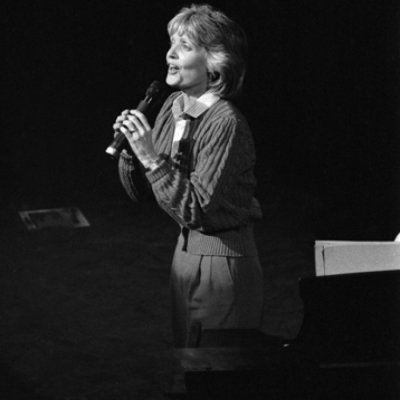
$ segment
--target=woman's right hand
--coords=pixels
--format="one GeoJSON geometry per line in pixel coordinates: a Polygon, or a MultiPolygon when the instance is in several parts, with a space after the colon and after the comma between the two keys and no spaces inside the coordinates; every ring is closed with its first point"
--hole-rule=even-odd
{"type": "Polygon", "coordinates": [[[120,115],[117,117],[115,122],[113,125],[114,135],[114,139],[120,132],[120,127],[122,126],[125,119],[129,112],[128,108],[127,110],[122,111],[120,115]]]}

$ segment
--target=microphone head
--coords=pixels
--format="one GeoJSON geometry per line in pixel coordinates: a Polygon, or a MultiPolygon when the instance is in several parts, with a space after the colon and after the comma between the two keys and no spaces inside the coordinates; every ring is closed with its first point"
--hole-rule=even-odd
{"type": "Polygon", "coordinates": [[[155,98],[163,94],[164,91],[165,93],[166,87],[167,86],[159,81],[153,81],[149,86],[147,89],[146,93],[146,97],[155,98]]]}

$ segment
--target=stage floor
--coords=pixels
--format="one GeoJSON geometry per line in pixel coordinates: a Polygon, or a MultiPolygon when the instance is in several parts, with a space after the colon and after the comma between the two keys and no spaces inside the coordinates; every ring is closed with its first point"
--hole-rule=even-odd
{"type": "MultiPolygon", "coordinates": [[[[163,393],[168,387],[173,366],[171,343],[168,284],[170,262],[178,229],[174,222],[158,208],[153,200],[133,205],[123,192],[117,192],[112,196],[76,196],[73,204],[54,204],[54,207],[78,207],[90,223],[90,227],[49,229],[28,231],[20,219],[16,203],[4,207],[2,215],[0,265],[0,363],[2,382],[0,386],[1,400],[21,399],[94,400],[128,399],[155,400],[164,398],[163,393]]],[[[302,303],[299,297],[297,281],[300,276],[313,274],[313,237],[304,224],[299,223],[282,209],[277,202],[266,207],[264,220],[255,228],[264,272],[265,304],[263,332],[287,338],[295,337],[301,325],[303,312],[302,303]]],[[[36,201],[29,208],[48,208],[49,204],[36,201]]]]}

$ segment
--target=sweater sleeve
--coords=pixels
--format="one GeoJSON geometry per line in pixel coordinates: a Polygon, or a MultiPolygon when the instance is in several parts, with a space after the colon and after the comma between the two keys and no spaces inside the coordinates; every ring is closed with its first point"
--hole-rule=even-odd
{"type": "Polygon", "coordinates": [[[119,178],[122,185],[129,197],[134,201],[140,201],[147,198],[151,195],[151,188],[147,179],[146,180],[144,169],[140,163],[135,157],[130,155],[124,150],[123,150],[120,155],[118,162],[118,166],[119,178]]]}
{"type": "MultiPolygon", "coordinates": [[[[235,188],[234,182],[243,171],[249,168],[251,161],[251,155],[247,150],[248,146],[243,146],[243,132],[241,128],[241,122],[233,116],[228,116],[217,120],[210,124],[200,137],[199,151],[195,155],[195,167],[189,176],[164,161],[156,170],[147,173],[147,177],[152,185],[153,191],[160,206],[181,225],[191,229],[197,229],[202,231],[213,230],[211,214],[225,202],[235,188]]],[[[250,202],[252,194],[250,193],[250,202]]]]}
{"type": "MultiPolygon", "coordinates": [[[[131,155],[125,150],[121,152],[118,162],[118,169],[119,179],[128,196],[134,201],[143,200],[151,195],[152,189],[145,175],[145,169],[135,156],[131,155]]],[[[174,92],[168,97],[161,108],[155,122],[156,126],[170,111],[173,100],[177,97],[178,93],[174,92]]],[[[155,130],[159,132],[159,129],[155,130]]]]}

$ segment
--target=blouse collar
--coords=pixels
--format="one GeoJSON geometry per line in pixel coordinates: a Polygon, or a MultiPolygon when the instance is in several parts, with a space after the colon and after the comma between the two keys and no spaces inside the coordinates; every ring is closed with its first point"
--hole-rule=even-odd
{"type": "Polygon", "coordinates": [[[188,98],[182,93],[175,99],[172,105],[172,112],[175,119],[185,119],[185,117],[197,118],[205,112],[221,98],[212,91],[207,91],[202,95],[198,98],[188,98]]]}

